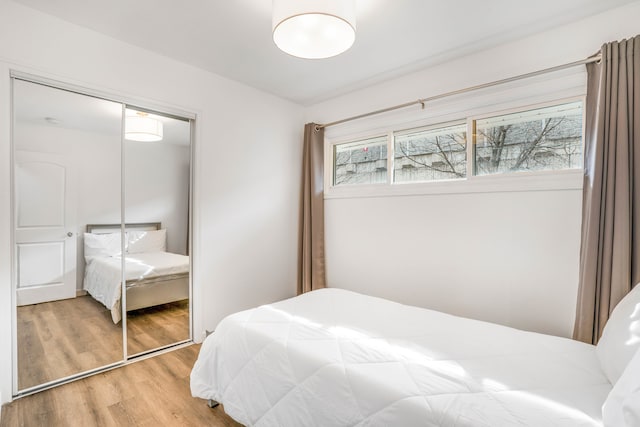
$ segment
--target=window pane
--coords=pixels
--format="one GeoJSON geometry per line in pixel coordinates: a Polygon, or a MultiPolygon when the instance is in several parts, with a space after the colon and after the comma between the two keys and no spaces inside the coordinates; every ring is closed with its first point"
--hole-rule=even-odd
{"type": "Polygon", "coordinates": [[[466,177],[466,124],[450,126],[425,130],[404,132],[394,135],[394,182],[412,182],[442,180],[462,178],[466,177]]]}
{"type": "Polygon", "coordinates": [[[334,186],[350,184],[375,184],[387,182],[386,174],[387,170],[387,136],[382,137],[377,137],[344,144],[339,144],[334,146],[334,186]]]}
{"type": "Polygon", "coordinates": [[[582,102],[572,103],[490,118],[476,121],[476,136],[475,159],[476,175],[481,175],[522,171],[535,171],[582,168],[582,102]]]}

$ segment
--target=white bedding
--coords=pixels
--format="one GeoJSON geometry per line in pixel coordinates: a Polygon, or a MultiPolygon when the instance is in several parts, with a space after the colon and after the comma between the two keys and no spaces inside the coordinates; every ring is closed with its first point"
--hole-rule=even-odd
{"type": "MultiPolygon", "coordinates": [[[[90,257],[85,267],[84,288],[92,297],[106,306],[111,312],[114,323],[119,322],[121,317],[120,308],[122,272],[122,258],[118,256],[108,257],[90,257]]],[[[149,252],[126,255],[125,260],[125,272],[126,280],[144,279],[167,275],[189,272],[189,257],[182,255],[166,252],[149,252]]],[[[133,284],[127,286],[136,286],[133,284]]]]}
{"type": "Polygon", "coordinates": [[[567,339],[533,333],[395,303],[338,289],[323,289],[280,302],[235,314],[225,318],[205,341],[191,375],[191,391],[194,396],[219,401],[229,415],[245,425],[274,426],[545,426],[601,426],[601,407],[612,387],[599,366],[594,346],[567,339]]]}

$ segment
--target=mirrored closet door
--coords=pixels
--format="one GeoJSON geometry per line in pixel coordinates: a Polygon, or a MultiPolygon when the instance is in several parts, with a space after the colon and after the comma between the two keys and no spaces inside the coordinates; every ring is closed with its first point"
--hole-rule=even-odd
{"type": "Polygon", "coordinates": [[[116,234],[105,244],[84,241],[85,224],[94,222],[121,223],[121,104],[25,81],[13,80],[14,220],[14,275],[16,287],[17,365],[17,390],[23,390],[123,360],[123,336],[121,326],[113,322],[110,311],[104,305],[106,291],[95,298],[84,291],[85,270],[95,257],[115,256],[121,251],[120,235],[116,234]]]}
{"type": "Polygon", "coordinates": [[[178,342],[190,339],[189,275],[189,235],[190,151],[190,121],[145,111],[127,106],[125,114],[127,125],[123,147],[124,151],[124,206],[127,235],[127,261],[125,267],[127,283],[126,301],[127,309],[126,326],[127,348],[130,355],[140,354],[178,342]],[[135,132],[137,126],[148,131],[145,135],[135,132]]]}
{"type": "Polygon", "coordinates": [[[135,356],[191,340],[190,188],[191,184],[191,120],[156,113],[116,102],[13,77],[13,194],[14,238],[13,285],[15,290],[14,395],[21,395],[78,376],[121,364],[135,356]]]}

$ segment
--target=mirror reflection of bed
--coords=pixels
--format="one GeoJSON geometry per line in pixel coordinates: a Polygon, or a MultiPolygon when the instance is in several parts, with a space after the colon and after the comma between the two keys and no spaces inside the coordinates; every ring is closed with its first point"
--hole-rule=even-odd
{"type": "Polygon", "coordinates": [[[166,114],[19,78],[12,78],[13,98],[13,176],[14,248],[12,268],[16,333],[13,396],[23,395],[88,372],[119,365],[138,355],[190,340],[189,256],[192,120],[179,113],[166,114]],[[122,280],[122,244],[127,244],[126,258],[131,258],[124,272],[128,274],[125,319],[121,319],[120,293],[113,291],[87,293],[85,286],[86,273],[97,276],[102,268],[118,290],[122,280]],[[153,123],[153,135],[142,132],[136,125],[153,123]],[[123,222],[127,231],[125,239],[119,239],[123,222]],[[100,253],[102,244],[109,254],[100,253]],[[163,271],[150,267],[159,264],[163,271]]]}
{"type": "MultiPolygon", "coordinates": [[[[89,294],[70,299],[20,306],[17,315],[19,331],[18,354],[20,362],[19,387],[23,389],[109,364],[122,358],[121,279],[122,275],[121,238],[120,224],[88,225],[84,235],[85,275],[83,287],[89,294]]],[[[126,224],[125,245],[125,269],[127,281],[127,348],[130,356],[189,339],[189,256],[167,252],[166,243],[167,229],[162,229],[160,223],[126,224]]]]}
{"type": "Polygon", "coordinates": [[[189,339],[189,257],[184,254],[175,253],[167,250],[167,229],[163,229],[160,223],[129,223],[125,225],[124,246],[121,239],[121,228],[119,224],[89,224],[84,237],[85,271],[84,290],[109,311],[114,324],[121,322],[122,302],[126,299],[127,325],[127,340],[128,354],[133,355],[189,339]],[[126,281],[126,294],[124,299],[121,290],[123,259],[124,261],[124,277],[126,281]],[[125,251],[124,259],[121,255],[123,247],[125,251]]]}

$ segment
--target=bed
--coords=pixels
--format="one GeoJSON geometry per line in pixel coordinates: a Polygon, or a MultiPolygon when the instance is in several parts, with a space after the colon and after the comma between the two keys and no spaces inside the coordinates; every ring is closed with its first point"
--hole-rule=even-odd
{"type": "MultiPolygon", "coordinates": [[[[126,312],[178,301],[189,299],[189,256],[166,252],[166,230],[162,229],[160,223],[125,224],[125,255],[124,260],[126,284],[126,312]]],[[[110,310],[113,322],[118,323],[122,317],[121,300],[122,267],[123,259],[122,254],[121,229],[119,224],[89,224],[84,237],[85,270],[83,288],[94,298],[110,310]]]]}
{"type": "MultiPolygon", "coordinates": [[[[616,378],[610,378],[601,360],[606,351],[591,345],[563,338],[522,331],[494,324],[449,315],[338,289],[322,289],[283,301],[234,314],[222,320],[213,334],[205,340],[191,374],[191,389],[193,396],[222,403],[227,414],[243,425],[266,426],[602,426],[602,406],[610,397],[616,378]]],[[[640,326],[640,287],[636,287],[637,311],[640,326]]],[[[640,384],[636,384],[638,401],[640,405],[640,384]]]]}

